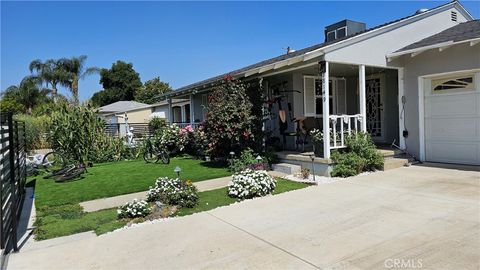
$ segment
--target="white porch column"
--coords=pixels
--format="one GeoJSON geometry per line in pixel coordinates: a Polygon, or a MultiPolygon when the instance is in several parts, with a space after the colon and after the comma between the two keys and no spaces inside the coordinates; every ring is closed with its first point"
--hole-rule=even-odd
{"type": "Polygon", "coordinates": [[[361,126],[361,131],[363,132],[367,132],[366,123],[366,90],[365,69],[365,65],[360,65],[359,68],[359,103],[360,113],[362,117],[361,126]]]}
{"type": "Polygon", "coordinates": [[[183,106],[180,106],[181,110],[181,122],[184,123],[186,122],[186,114],[185,105],[181,105],[183,106]]]}
{"type": "Polygon", "coordinates": [[[195,115],[194,112],[194,103],[193,94],[190,94],[189,98],[190,100],[190,124],[193,125],[195,121],[194,116],[195,115]]]}
{"type": "Polygon", "coordinates": [[[173,123],[173,115],[172,100],[171,98],[168,98],[168,110],[169,114],[168,116],[168,120],[170,124],[173,123]]]}
{"type": "Polygon", "coordinates": [[[399,123],[399,134],[400,148],[405,149],[405,137],[403,137],[403,131],[405,130],[404,121],[405,116],[405,112],[403,109],[405,105],[406,100],[404,98],[404,70],[405,69],[402,68],[398,69],[398,97],[399,123]]]}
{"type": "Polygon", "coordinates": [[[330,92],[329,85],[329,63],[325,61],[325,65],[324,72],[322,75],[322,89],[323,89],[322,93],[323,111],[322,109],[323,119],[323,123],[324,145],[324,158],[329,160],[330,156],[330,134],[329,130],[330,124],[329,126],[330,121],[329,116],[329,90],[330,92]]]}

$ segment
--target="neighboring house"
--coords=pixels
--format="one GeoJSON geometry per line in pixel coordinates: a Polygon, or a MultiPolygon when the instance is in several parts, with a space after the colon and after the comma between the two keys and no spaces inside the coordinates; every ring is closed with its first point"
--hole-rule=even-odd
{"type": "Polygon", "coordinates": [[[323,153],[325,163],[329,164],[330,150],[344,147],[344,138],[339,131],[359,130],[369,132],[377,144],[391,145],[394,141],[409,152],[424,161],[470,164],[480,165],[480,39],[479,24],[458,1],[453,1],[429,10],[422,9],[409,16],[368,29],[363,23],[346,20],[325,27],[325,42],[286,54],[183,87],[164,96],[168,98],[190,98],[190,122],[204,120],[208,92],[222,81],[226,74],[245,81],[258,81],[262,86],[265,95],[273,106],[264,108],[271,113],[265,123],[265,131],[282,139],[286,149],[295,149],[297,124],[292,119],[300,120],[308,129],[317,128],[323,129],[325,136],[323,153]],[[285,125],[279,118],[279,109],[288,116],[285,125]],[[335,131],[331,136],[329,130],[335,131]]]}
{"type": "Polygon", "coordinates": [[[190,120],[191,113],[190,115],[190,103],[189,99],[172,99],[171,109],[172,113],[170,118],[170,107],[168,100],[162,101],[151,105],[152,107],[152,113],[151,117],[157,117],[165,119],[169,122],[176,123],[182,125],[192,122],[190,120]]]}
{"type": "Polygon", "coordinates": [[[119,101],[114,103],[103,106],[98,109],[100,116],[106,120],[110,124],[122,123],[124,122],[123,118],[126,112],[130,123],[147,123],[149,117],[152,112],[151,105],[134,101],[119,101]]]}
{"type": "Polygon", "coordinates": [[[134,101],[119,101],[99,108],[99,115],[103,118],[110,124],[123,123],[125,114],[127,114],[129,123],[148,123],[151,118],[156,117],[164,119],[168,122],[182,124],[190,123],[190,101],[187,99],[172,99],[172,103],[169,105],[169,101],[163,101],[153,104],[147,104],[134,101]],[[172,110],[172,119],[170,119],[170,106],[172,110]]]}

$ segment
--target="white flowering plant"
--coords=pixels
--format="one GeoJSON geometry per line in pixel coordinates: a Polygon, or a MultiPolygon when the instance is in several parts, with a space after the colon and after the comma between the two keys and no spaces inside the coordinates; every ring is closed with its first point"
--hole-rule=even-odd
{"type": "Polygon", "coordinates": [[[144,217],[150,214],[151,213],[151,209],[149,205],[146,201],[134,199],[132,202],[128,202],[122,206],[120,206],[117,210],[117,214],[118,218],[131,218],[144,217]]]}
{"type": "Polygon", "coordinates": [[[193,185],[191,181],[183,181],[178,178],[159,177],[156,181],[154,187],[150,187],[149,191],[147,193],[147,201],[152,202],[156,201],[160,201],[166,204],[173,205],[178,205],[182,207],[194,207],[198,202],[198,193],[197,188],[193,185]]]}
{"type": "Polygon", "coordinates": [[[232,180],[229,184],[228,189],[228,196],[234,197],[242,199],[246,199],[255,197],[264,196],[273,192],[276,186],[276,182],[274,178],[269,175],[266,170],[258,170],[246,169],[242,171],[233,175],[232,180]]]}

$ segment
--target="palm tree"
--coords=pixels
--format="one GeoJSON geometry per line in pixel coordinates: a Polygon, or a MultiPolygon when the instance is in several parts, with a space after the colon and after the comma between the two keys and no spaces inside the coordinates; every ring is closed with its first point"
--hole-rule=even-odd
{"type": "Polygon", "coordinates": [[[7,88],[4,92],[2,96],[7,99],[13,99],[18,103],[24,105],[30,115],[31,115],[33,107],[41,103],[46,102],[47,98],[47,94],[48,90],[39,88],[39,85],[41,85],[42,80],[37,77],[33,76],[26,76],[21,82],[18,86],[14,85],[7,88]]]}
{"type": "Polygon", "coordinates": [[[60,65],[61,65],[63,70],[67,72],[68,76],[67,86],[72,93],[73,99],[73,104],[78,104],[79,100],[78,95],[78,88],[79,80],[84,78],[89,75],[94,74],[99,72],[99,69],[95,67],[85,68],[85,63],[88,56],[82,55],[78,57],[73,57],[69,59],[65,58],[59,60],[60,65]]]}
{"type": "Polygon", "coordinates": [[[58,91],[57,85],[59,84],[64,86],[68,86],[68,73],[64,70],[60,64],[59,60],[49,59],[44,62],[38,59],[31,62],[29,66],[30,72],[35,72],[34,76],[38,78],[42,83],[44,83],[51,94],[55,103],[57,99],[58,91]]]}

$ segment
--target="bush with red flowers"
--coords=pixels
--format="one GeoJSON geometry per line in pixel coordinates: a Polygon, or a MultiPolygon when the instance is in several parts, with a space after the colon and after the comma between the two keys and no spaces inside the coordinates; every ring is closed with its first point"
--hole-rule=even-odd
{"type": "Polygon", "coordinates": [[[207,113],[207,117],[204,124],[204,129],[209,142],[206,149],[207,154],[213,157],[227,157],[232,150],[237,153],[253,144],[255,137],[253,133],[255,129],[254,117],[252,113],[252,104],[247,94],[247,87],[241,82],[226,76],[223,84],[214,88],[208,98],[207,113]]]}

